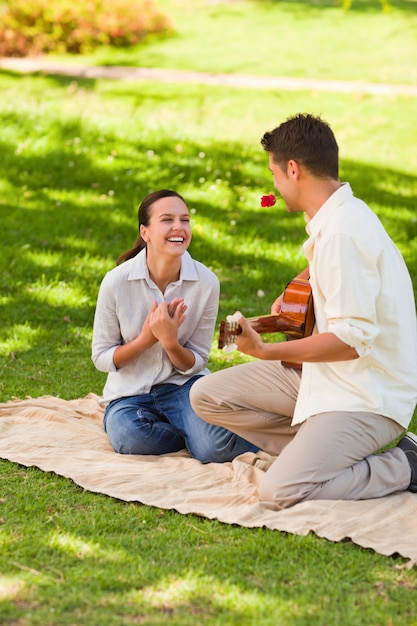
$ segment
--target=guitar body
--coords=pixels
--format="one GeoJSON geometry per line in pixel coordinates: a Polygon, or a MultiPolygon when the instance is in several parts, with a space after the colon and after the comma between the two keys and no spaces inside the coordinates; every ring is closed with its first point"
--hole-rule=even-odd
{"type": "MultiPolygon", "coordinates": [[[[280,312],[276,314],[247,319],[253,329],[260,334],[280,332],[286,335],[287,340],[299,339],[311,335],[313,331],[315,321],[311,287],[309,281],[296,278],[289,282],[284,292],[280,312]]],[[[241,333],[241,328],[237,322],[220,321],[218,346],[219,350],[234,344],[237,336],[241,333]]],[[[301,364],[283,362],[283,365],[299,369],[301,368],[301,364]]]]}

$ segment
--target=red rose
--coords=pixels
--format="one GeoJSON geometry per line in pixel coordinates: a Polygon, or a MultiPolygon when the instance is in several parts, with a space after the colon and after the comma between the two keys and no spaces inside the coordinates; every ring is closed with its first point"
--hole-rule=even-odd
{"type": "Polygon", "coordinates": [[[273,206],[276,202],[276,199],[274,195],[272,194],[268,195],[263,195],[261,198],[261,207],[269,207],[273,206]]]}

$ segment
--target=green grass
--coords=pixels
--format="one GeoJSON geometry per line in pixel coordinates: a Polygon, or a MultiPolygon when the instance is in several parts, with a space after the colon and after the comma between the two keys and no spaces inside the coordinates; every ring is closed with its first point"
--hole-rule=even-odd
{"type": "Polygon", "coordinates": [[[225,3],[200,0],[160,0],[160,6],[173,22],[176,36],[161,40],[159,36],[150,37],[147,44],[127,50],[101,49],[82,62],[109,65],[126,65],[196,70],[201,71],[346,80],[366,80],[378,83],[384,82],[417,84],[417,0],[391,0],[391,10],[383,12],[379,0],[353,0],[351,9],[347,12],[337,0],[236,1],[225,3]]]}
{"type": "Polygon", "coordinates": [[[213,521],[118,501],[82,490],[63,478],[0,462],[4,500],[1,532],[0,619],[2,624],[47,626],[65,625],[126,626],[139,624],[187,626],[240,624],[255,626],[313,625],[357,626],[383,624],[413,624],[417,583],[415,573],[401,568],[401,560],[384,558],[345,542],[334,544],[311,535],[303,537],[265,530],[223,525],[213,521]]]}
{"type": "MultiPolygon", "coordinates": [[[[1,71],[0,254],[0,401],[49,394],[69,399],[101,392],[105,377],[90,362],[91,329],[98,286],[104,274],[135,238],[137,204],[152,189],[169,186],[185,195],[193,212],[192,254],[216,270],[222,285],[220,318],[238,308],[248,315],[266,314],[273,299],[304,264],[300,247],[305,237],[303,217],[287,214],[282,204],[266,210],[259,206],[260,195],[273,192],[272,180],[259,141],[263,133],[297,110],[319,113],[332,124],[340,143],[342,177],[374,208],[401,249],[417,288],[417,223],[414,204],[417,193],[415,98],[233,89],[225,87],[81,80],[58,77],[27,77],[1,71]]],[[[261,529],[247,529],[116,500],[83,490],[64,478],[0,460],[0,623],[17,626],[119,626],[140,624],[186,626],[416,626],[417,569],[407,570],[401,557],[383,557],[347,541],[332,543],[312,535],[302,537],[261,529]]],[[[244,359],[217,351],[214,339],[210,366],[214,371],[244,359]]],[[[348,16],[368,18],[354,3],[348,16]]],[[[205,16],[222,8],[218,4],[201,9],[205,16]]],[[[226,19],[241,3],[224,6],[226,19]]],[[[383,19],[385,14],[372,9],[369,19],[383,19]]],[[[371,72],[366,63],[356,71],[371,72]]]]}

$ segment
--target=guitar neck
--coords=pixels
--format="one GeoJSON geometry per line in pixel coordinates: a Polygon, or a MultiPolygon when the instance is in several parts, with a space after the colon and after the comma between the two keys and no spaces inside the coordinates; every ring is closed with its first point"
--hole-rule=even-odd
{"type": "MultiPolygon", "coordinates": [[[[302,338],[305,333],[305,324],[303,319],[296,315],[288,315],[274,314],[251,318],[246,318],[253,329],[260,334],[274,333],[278,332],[283,333],[293,338],[302,338]]],[[[232,322],[220,321],[218,347],[220,350],[227,345],[233,344],[237,335],[241,334],[242,330],[237,322],[232,322]]]]}
{"type": "Polygon", "coordinates": [[[288,314],[285,315],[277,314],[267,315],[254,318],[248,318],[248,321],[253,329],[260,334],[274,333],[278,332],[302,337],[304,332],[304,320],[300,320],[296,315],[292,316],[288,314]]]}
{"type": "MultiPolygon", "coordinates": [[[[246,318],[253,329],[260,334],[277,332],[285,334],[287,339],[299,339],[311,335],[313,331],[315,321],[311,287],[308,280],[294,278],[287,286],[282,297],[280,313],[253,318],[246,318]]],[[[223,349],[236,347],[236,337],[243,332],[238,322],[221,321],[219,329],[218,348],[223,349]]],[[[284,366],[300,369],[301,363],[290,363],[283,362],[284,366]]]]}

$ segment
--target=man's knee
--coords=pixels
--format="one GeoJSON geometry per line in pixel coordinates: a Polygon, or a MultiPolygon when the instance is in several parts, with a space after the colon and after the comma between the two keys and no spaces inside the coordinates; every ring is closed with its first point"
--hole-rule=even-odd
{"type": "Polygon", "coordinates": [[[263,502],[274,505],[279,509],[289,508],[307,498],[307,490],[305,484],[285,484],[281,483],[268,474],[268,471],[261,481],[258,490],[259,499],[263,502]]]}
{"type": "Polygon", "coordinates": [[[190,389],[189,396],[191,406],[195,413],[204,419],[205,409],[208,403],[206,393],[206,377],[204,376],[195,381],[190,389]]]}

